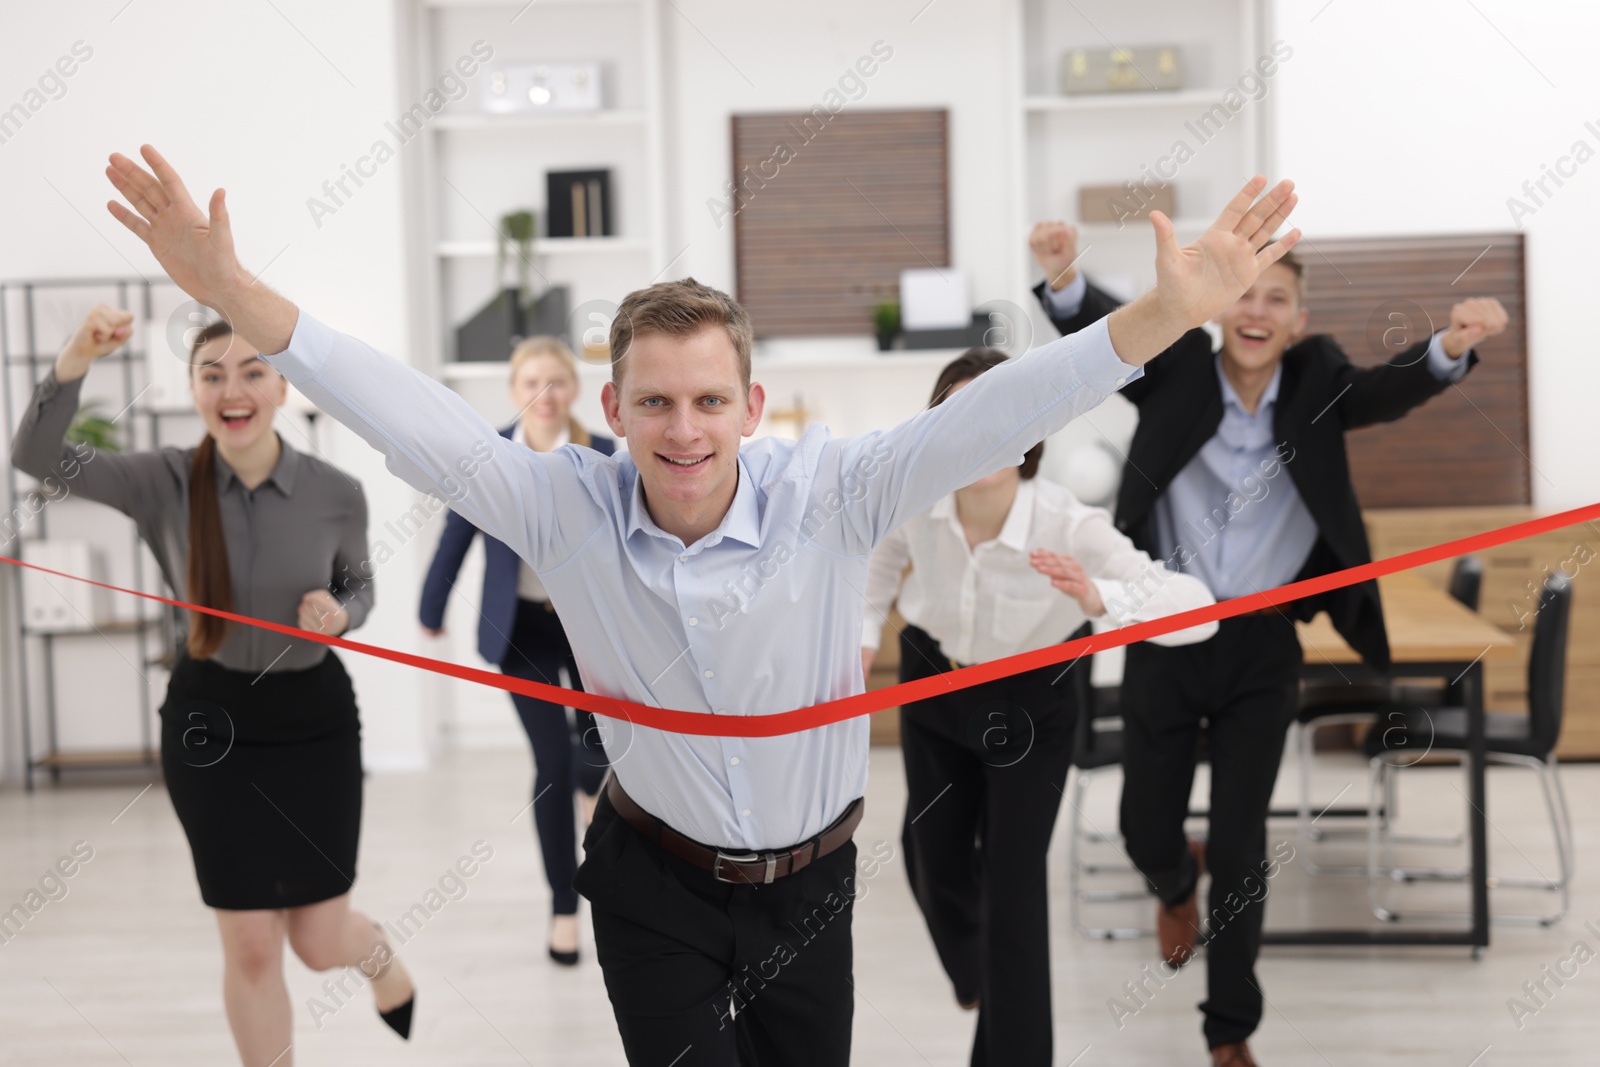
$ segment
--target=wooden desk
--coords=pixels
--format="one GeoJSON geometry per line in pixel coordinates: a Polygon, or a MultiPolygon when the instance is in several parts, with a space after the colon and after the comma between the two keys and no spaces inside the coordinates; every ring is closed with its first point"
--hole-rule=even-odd
{"type": "MultiPolygon", "coordinates": [[[[1406,571],[1378,579],[1395,675],[1405,673],[1410,664],[1450,661],[1517,659],[1517,642],[1478,613],[1472,611],[1415,573],[1406,571]]],[[[1359,663],[1359,657],[1340,637],[1325,613],[1309,623],[1297,624],[1308,667],[1319,661],[1328,666],[1359,663]]]]}
{"type": "MultiPolygon", "coordinates": [[[[1518,657],[1517,644],[1510,636],[1415,573],[1404,572],[1379,579],[1393,664],[1389,677],[1434,677],[1461,684],[1467,712],[1470,795],[1468,818],[1471,853],[1471,926],[1465,930],[1417,930],[1392,928],[1268,930],[1262,934],[1266,944],[1414,944],[1471,946],[1475,958],[1489,942],[1484,739],[1484,662],[1518,657]]],[[[1339,637],[1325,614],[1297,627],[1306,659],[1302,676],[1324,682],[1377,680],[1385,677],[1361,663],[1355,652],[1339,637]]]]}

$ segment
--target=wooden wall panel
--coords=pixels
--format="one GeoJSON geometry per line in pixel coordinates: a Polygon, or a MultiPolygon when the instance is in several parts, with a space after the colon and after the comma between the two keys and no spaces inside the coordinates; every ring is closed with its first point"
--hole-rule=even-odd
{"type": "Polygon", "coordinates": [[[1488,233],[1445,237],[1366,239],[1323,239],[1302,243],[1297,251],[1308,270],[1309,331],[1333,334],[1356,364],[1369,367],[1391,357],[1432,330],[1447,328],[1452,305],[1471,296],[1495,296],[1505,307],[1511,319],[1506,332],[1479,347],[1480,365],[1462,382],[1395,423],[1359,430],[1347,438],[1358,497],[1364,507],[1510,505],[1531,503],[1523,240],[1520,234],[1488,233]]]}
{"type": "Polygon", "coordinates": [[[947,115],[942,109],[899,111],[842,111],[823,122],[813,113],[735,115],[732,122],[737,297],[750,313],[757,336],[871,334],[873,304],[887,297],[898,298],[900,270],[949,266],[947,115]]]}

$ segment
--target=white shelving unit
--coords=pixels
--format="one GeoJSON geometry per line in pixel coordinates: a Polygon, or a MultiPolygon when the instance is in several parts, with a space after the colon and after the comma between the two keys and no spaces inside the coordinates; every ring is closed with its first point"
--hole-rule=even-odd
{"type": "Polygon", "coordinates": [[[566,285],[571,310],[593,300],[617,301],[623,293],[647,284],[666,266],[659,0],[409,0],[402,47],[403,99],[417,99],[480,40],[494,49],[484,68],[515,62],[599,61],[602,71],[602,110],[591,112],[502,115],[481,110],[488,78],[483,69],[464,81],[468,91],[427,123],[419,151],[407,158],[408,213],[421,224],[408,227],[408,264],[417,365],[450,380],[473,380],[480,370],[453,367],[456,329],[497,293],[498,220],[508,212],[525,209],[535,212],[537,235],[546,231],[545,174],[551,170],[608,169],[611,174],[613,236],[598,238],[536,238],[531,254],[533,288],[566,285]]]}
{"type": "MultiPolygon", "coordinates": [[[[1251,173],[1270,173],[1269,131],[1273,93],[1272,78],[1262,99],[1251,100],[1202,141],[1195,123],[1269,53],[1272,42],[1264,0],[1166,0],[1140,5],[1097,5],[1092,12],[1046,0],[1020,0],[1016,31],[1017,105],[1014,133],[1019,233],[1025,234],[1035,220],[1062,219],[1079,224],[1083,269],[1137,291],[1153,284],[1153,246],[1149,224],[1141,218],[1124,224],[1082,224],[1077,217],[1079,187],[1140,182],[1183,140],[1194,154],[1172,177],[1178,238],[1191,239],[1204,229],[1224,201],[1251,173]],[[1073,48],[1106,49],[1112,47],[1178,46],[1185,89],[1068,96],[1059,91],[1061,64],[1073,48]]],[[[1018,245],[1018,290],[1039,274],[1023,243],[1018,245]]]]}

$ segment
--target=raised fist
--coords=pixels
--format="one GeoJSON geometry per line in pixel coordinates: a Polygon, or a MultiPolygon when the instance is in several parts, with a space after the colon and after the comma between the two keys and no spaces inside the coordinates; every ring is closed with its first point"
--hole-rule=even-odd
{"type": "Polygon", "coordinates": [[[66,381],[82,378],[92,363],[123,346],[131,338],[133,316],[131,312],[101,305],[92,309],[57,357],[57,380],[66,381]]]}
{"type": "Polygon", "coordinates": [[[1508,323],[1508,316],[1501,304],[1495,298],[1484,297],[1468,299],[1453,306],[1451,312],[1451,324],[1441,338],[1441,345],[1449,356],[1456,359],[1478,343],[1502,332],[1508,323]]]}
{"type": "Polygon", "coordinates": [[[1052,290],[1060,290],[1073,282],[1078,274],[1073,265],[1078,256],[1077,245],[1078,232],[1076,227],[1060,221],[1038,222],[1030,232],[1029,245],[1036,261],[1045,272],[1048,284],[1052,290]]]}

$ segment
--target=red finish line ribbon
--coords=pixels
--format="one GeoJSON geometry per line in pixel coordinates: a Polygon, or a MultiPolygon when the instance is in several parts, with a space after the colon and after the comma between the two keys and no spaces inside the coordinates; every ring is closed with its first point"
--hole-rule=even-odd
{"type": "Polygon", "coordinates": [[[793,710],[731,716],[658,708],[587,692],[581,692],[341,638],[99,582],[0,555],[1,562],[333,647],[339,648],[656,729],[684,734],[731,737],[771,737],[812,729],[888,708],[1156,637],[1211,621],[1218,621],[1569,526],[1600,519],[1599,503],[1512,525],[1246,596],[938,675],[793,710]]]}

